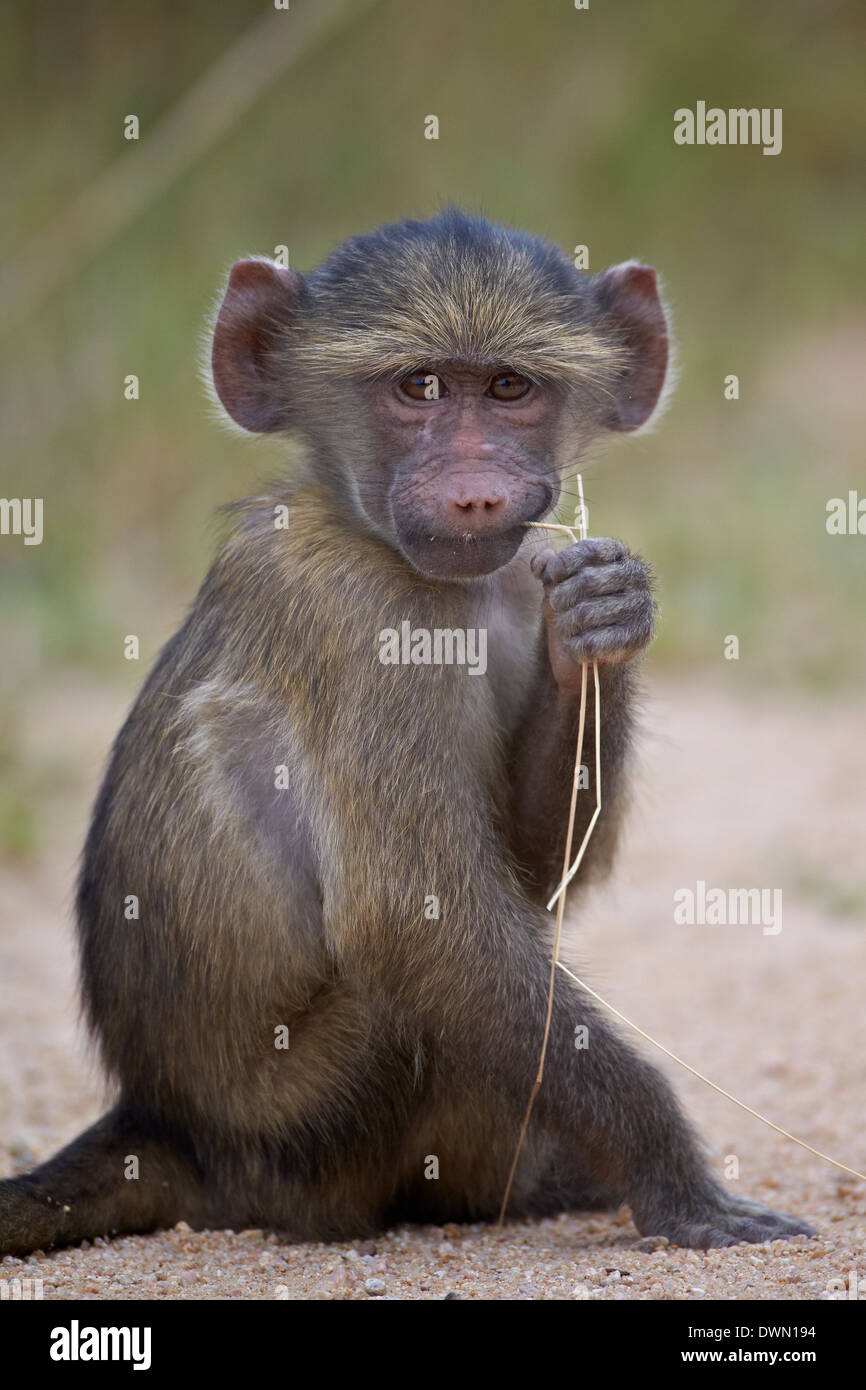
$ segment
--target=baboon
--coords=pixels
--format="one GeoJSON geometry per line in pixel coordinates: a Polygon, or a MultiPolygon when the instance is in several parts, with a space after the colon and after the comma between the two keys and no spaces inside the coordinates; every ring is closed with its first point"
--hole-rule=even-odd
{"type": "MultiPolygon", "coordinates": [[[[0,1184],[0,1251],[18,1253],[105,1234],[148,1231],[184,1220],[195,1228],[265,1226],[298,1241],[361,1237],[399,1221],[477,1221],[496,1217],[537,1063],[547,1002],[553,920],[543,905],[560,878],[576,737],[581,664],[597,659],[601,677],[604,809],[580,879],[605,873],[614,851],[625,797],[637,665],[653,634],[654,604],[647,567],[618,540],[592,537],[554,552],[526,523],[551,516],[592,439],[641,426],[656,408],[666,377],[669,333],[653,270],[631,262],[588,276],[546,241],[452,210],[350,239],[308,276],[257,258],[233,266],[212,335],[213,388],[229,417],[247,431],[293,434],[301,461],[271,492],[237,505],[232,527],[181,629],[163,649],[114,745],[83,853],[77,899],[83,1002],[117,1099],[103,1119],[40,1168],[0,1184]],[[486,665],[463,662],[455,634],[486,632],[486,665]]],[[[727,1192],[713,1176],[666,1080],[624,1041],[584,991],[557,977],[546,1072],[512,1190],[510,1214],[523,1217],[628,1203],[639,1232],[706,1248],[809,1233],[807,1225],[727,1192]]],[[[579,798],[577,844],[594,798],[579,798]]],[[[592,709],[584,754],[593,784],[592,709]]]]}

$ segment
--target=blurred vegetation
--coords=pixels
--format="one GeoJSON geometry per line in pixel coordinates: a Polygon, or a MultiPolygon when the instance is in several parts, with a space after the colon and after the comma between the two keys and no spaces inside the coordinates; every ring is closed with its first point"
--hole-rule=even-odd
{"type": "MultiPolygon", "coordinates": [[[[98,237],[63,285],[13,330],[0,319],[2,495],[45,497],[45,540],[40,548],[1,538],[3,671],[0,675],[0,825],[29,840],[15,773],[20,712],[32,692],[82,673],[132,690],[194,593],[214,548],[214,509],[255,488],[286,456],[285,446],[241,440],[218,427],[197,377],[204,322],[231,260],[287,243],[294,267],[309,268],[343,236],[453,200],[571,247],[587,243],[593,270],[633,255],[659,268],[675,315],[680,381],[663,423],[645,438],[614,440],[585,471],[592,530],[622,536],[654,563],[664,616],[655,662],[705,668],[730,685],[758,679],[822,689],[864,679],[866,658],[862,618],[865,538],[826,535],[826,499],[865,487],[866,364],[863,5],[805,0],[720,0],[708,6],[674,0],[595,0],[581,13],[567,0],[379,1],[349,8],[207,153],[107,242],[98,237]],[[784,108],[784,150],[773,159],[756,147],[678,147],[673,140],[673,111],[704,98],[710,105],[784,108]],[[140,635],[142,662],[121,659],[125,634],[140,635]],[[740,636],[740,662],[721,662],[724,636],[740,636]],[[141,377],[141,400],[125,401],[122,380],[130,372],[141,377]],[[723,399],[725,374],[739,374],[741,400],[723,399]],[[429,112],[440,118],[439,141],[422,138],[429,112]]],[[[51,8],[14,0],[0,11],[2,258],[12,262],[115,162],[136,160],[153,126],[270,8],[247,0],[86,0],[51,8]],[[122,138],[127,113],[141,118],[140,145],[122,138]]],[[[289,27],[313,0],[294,0],[273,22],[289,27]]]]}

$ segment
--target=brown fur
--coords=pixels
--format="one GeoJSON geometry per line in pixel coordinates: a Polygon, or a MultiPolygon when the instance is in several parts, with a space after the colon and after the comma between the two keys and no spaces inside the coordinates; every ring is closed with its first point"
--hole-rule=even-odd
{"type": "MultiPolygon", "coordinates": [[[[553,508],[568,465],[594,432],[638,426],[659,399],[667,353],[666,323],[651,270],[629,265],[588,280],[550,246],[453,213],[351,242],[308,279],[256,261],[235,266],[215,328],[215,388],[232,417],[252,429],[296,428],[307,456],[295,479],[242,507],[183,627],[162,652],[114,746],[84,851],[78,895],[82,996],[117,1096],[114,1109],[37,1172],[0,1184],[0,1251],[18,1252],[90,1236],[172,1223],[274,1226],[296,1240],[356,1236],[398,1219],[477,1219],[495,1216],[538,1058],[547,1000],[551,919],[541,906],[559,874],[577,720],[580,663],[601,661],[605,807],[585,872],[603,871],[616,843],[633,721],[634,663],[653,635],[653,606],[646,566],[614,539],[584,541],[558,554],[540,550],[523,523],[553,508]],[[457,665],[382,665],[377,635],[406,621],[424,629],[486,628],[489,670],[474,675],[457,665]],[[441,372],[442,397],[418,402],[386,374],[399,365],[441,372]],[[527,382],[510,401],[492,394],[492,375],[536,371],[557,379],[527,382]],[[327,409],[309,384],[318,375],[331,392],[327,409]],[[141,904],[137,921],[123,915],[130,894],[141,904]],[[425,1176],[428,1156],[439,1158],[439,1179],[425,1176]],[[289,1049],[274,1047],[278,1029],[289,1028],[289,1049]],[[288,508],[289,530],[274,526],[279,507],[288,508]]],[[[587,997],[557,979],[545,1080],[517,1175],[511,1210],[525,1215],[628,1200],[640,1229],[686,1244],[730,1244],[808,1229],[724,1191],[711,1175],[664,1079],[623,1043],[587,997]],[[589,1027],[589,1047],[575,1048],[575,1027],[589,1027]]],[[[581,837],[592,807],[582,798],[576,832],[581,837]]]]}

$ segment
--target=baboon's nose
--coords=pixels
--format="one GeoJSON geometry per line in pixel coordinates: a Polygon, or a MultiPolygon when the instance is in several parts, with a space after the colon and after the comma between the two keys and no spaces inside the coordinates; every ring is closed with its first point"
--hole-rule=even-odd
{"type": "Polygon", "coordinates": [[[468,484],[454,489],[445,497],[445,507],[448,518],[456,528],[478,530],[498,529],[504,517],[508,500],[505,490],[495,484],[468,484]]]}

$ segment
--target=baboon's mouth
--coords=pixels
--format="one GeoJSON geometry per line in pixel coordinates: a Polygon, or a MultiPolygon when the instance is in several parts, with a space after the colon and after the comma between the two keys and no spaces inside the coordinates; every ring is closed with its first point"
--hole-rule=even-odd
{"type": "Polygon", "coordinates": [[[430,577],[445,578],[475,578],[494,572],[513,558],[528,530],[520,524],[496,533],[481,534],[470,531],[444,536],[417,533],[401,537],[401,548],[405,556],[417,570],[430,577]]]}

